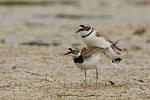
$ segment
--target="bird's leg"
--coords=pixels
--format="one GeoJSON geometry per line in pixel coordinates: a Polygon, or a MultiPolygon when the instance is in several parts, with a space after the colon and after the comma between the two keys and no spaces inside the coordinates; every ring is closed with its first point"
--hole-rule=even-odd
{"type": "Polygon", "coordinates": [[[84,70],[85,80],[86,83],[86,70],[84,70]]]}
{"type": "Polygon", "coordinates": [[[96,67],[96,82],[97,84],[98,74],[98,69],[96,67]]]}

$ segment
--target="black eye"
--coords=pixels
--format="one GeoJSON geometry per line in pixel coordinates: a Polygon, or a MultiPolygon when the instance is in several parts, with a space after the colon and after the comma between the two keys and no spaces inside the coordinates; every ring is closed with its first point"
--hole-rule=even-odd
{"type": "Polygon", "coordinates": [[[86,27],[84,25],[80,25],[79,27],[86,27]]]}
{"type": "Polygon", "coordinates": [[[88,31],[92,28],[87,26],[85,29],[88,31]]]}
{"type": "Polygon", "coordinates": [[[67,49],[71,51],[72,51],[72,48],[67,49]]]}

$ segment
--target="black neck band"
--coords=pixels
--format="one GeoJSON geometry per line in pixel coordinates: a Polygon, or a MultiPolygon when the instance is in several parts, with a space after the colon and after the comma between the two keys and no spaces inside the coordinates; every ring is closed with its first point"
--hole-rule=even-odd
{"type": "Polygon", "coordinates": [[[73,58],[74,62],[75,63],[79,63],[80,64],[84,62],[84,59],[82,55],[81,55],[77,58],[73,58]]]}
{"type": "Polygon", "coordinates": [[[81,37],[84,38],[88,36],[92,33],[94,29],[92,28],[91,32],[88,34],[81,37]]]}

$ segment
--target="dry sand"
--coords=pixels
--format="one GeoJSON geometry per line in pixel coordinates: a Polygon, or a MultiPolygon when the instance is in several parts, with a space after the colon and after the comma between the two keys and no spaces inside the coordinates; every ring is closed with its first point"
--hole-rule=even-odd
{"type": "Polygon", "coordinates": [[[74,1],[66,0],[63,1],[59,0],[51,0],[51,3],[47,5],[25,5],[21,6],[15,5],[0,6],[0,100],[7,100],[46,100],[150,100],[150,31],[150,4],[149,0],[108,0],[92,0],[87,2],[86,0],[72,0],[74,1]],[[71,57],[65,56],[63,54],[68,47],[83,47],[84,45],[79,36],[74,33],[78,25],[83,23],[90,24],[100,31],[105,33],[115,40],[122,39],[119,46],[127,50],[123,52],[124,56],[124,60],[119,64],[111,65],[107,59],[105,64],[100,63],[99,68],[99,75],[98,84],[95,84],[95,71],[88,71],[88,80],[86,84],[84,82],[84,75],[74,64],[71,57]]]}

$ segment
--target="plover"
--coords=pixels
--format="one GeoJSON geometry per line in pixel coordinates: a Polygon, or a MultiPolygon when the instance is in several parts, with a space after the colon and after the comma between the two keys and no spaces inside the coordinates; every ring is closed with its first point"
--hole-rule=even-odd
{"type": "Polygon", "coordinates": [[[105,34],[100,33],[97,31],[92,27],[88,25],[81,25],[78,27],[78,31],[77,29],[76,33],[80,33],[81,36],[84,42],[86,43],[87,47],[98,47],[106,49],[105,52],[105,54],[112,58],[112,62],[114,63],[115,62],[120,62],[122,59],[121,52],[120,54],[121,49],[116,45],[119,41],[114,42],[108,38],[105,34]]]}
{"type": "Polygon", "coordinates": [[[85,83],[86,81],[86,71],[89,70],[95,69],[96,73],[96,82],[97,84],[98,75],[98,71],[97,66],[100,61],[100,59],[104,51],[104,49],[94,47],[92,48],[83,48],[80,50],[77,48],[70,48],[66,51],[68,52],[63,55],[71,55],[76,66],[80,69],[84,71],[85,79],[85,83]]]}

